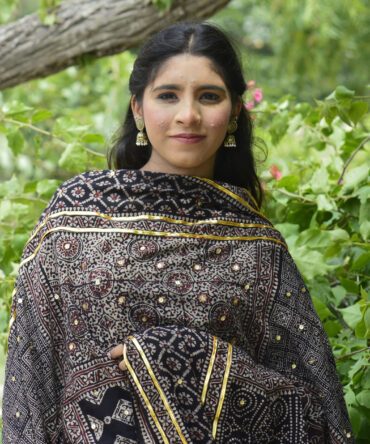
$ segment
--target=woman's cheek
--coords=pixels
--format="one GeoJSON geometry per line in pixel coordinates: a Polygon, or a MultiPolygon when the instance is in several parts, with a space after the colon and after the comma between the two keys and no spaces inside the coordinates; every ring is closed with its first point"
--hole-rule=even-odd
{"type": "Polygon", "coordinates": [[[230,111],[228,110],[224,110],[217,113],[213,113],[211,117],[210,115],[207,120],[208,120],[208,126],[212,128],[225,128],[228,126],[230,119],[230,111]]]}
{"type": "Polygon", "coordinates": [[[150,106],[144,107],[144,120],[147,128],[159,128],[164,129],[168,126],[169,122],[169,118],[170,118],[168,114],[169,113],[164,110],[159,110],[158,107],[152,108],[150,106]]]}

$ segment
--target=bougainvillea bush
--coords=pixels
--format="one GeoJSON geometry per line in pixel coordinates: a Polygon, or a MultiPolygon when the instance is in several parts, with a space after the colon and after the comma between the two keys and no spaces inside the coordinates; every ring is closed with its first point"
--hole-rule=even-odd
{"type": "MultiPolygon", "coordinates": [[[[291,252],[310,289],[314,304],[330,339],[343,385],[351,419],[358,443],[366,443],[370,432],[370,377],[368,340],[370,336],[370,302],[369,297],[370,247],[368,241],[370,230],[370,188],[368,181],[369,133],[365,131],[369,120],[367,101],[356,97],[354,92],[340,85],[328,98],[315,104],[297,103],[293,97],[287,96],[271,105],[263,100],[262,90],[250,80],[245,105],[253,115],[258,138],[263,139],[269,153],[268,160],[259,167],[265,194],[265,212],[285,236],[291,252]]],[[[36,222],[56,188],[63,180],[87,169],[100,169],[105,167],[105,135],[102,130],[102,116],[93,109],[73,108],[74,100],[79,93],[83,99],[83,89],[73,91],[69,89],[58,89],[58,94],[66,94],[72,106],[58,115],[48,107],[41,109],[34,103],[16,98],[1,104],[0,122],[0,174],[5,175],[7,162],[17,162],[19,172],[0,184],[0,320],[1,348],[6,349],[7,328],[11,297],[22,250],[36,222]]],[[[74,75],[72,69],[65,75],[74,75]]]]}

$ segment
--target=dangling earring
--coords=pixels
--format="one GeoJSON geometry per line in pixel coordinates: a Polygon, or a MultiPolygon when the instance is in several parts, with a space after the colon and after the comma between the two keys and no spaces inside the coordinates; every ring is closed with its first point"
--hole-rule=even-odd
{"type": "Polygon", "coordinates": [[[137,133],[136,144],[138,146],[147,146],[148,144],[148,139],[146,135],[143,131],[145,127],[145,126],[144,122],[142,118],[136,118],[135,121],[137,129],[139,132],[137,133]]]}
{"type": "Polygon", "coordinates": [[[237,129],[237,117],[235,117],[235,118],[231,120],[228,126],[227,131],[227,136],[224,142],[224,147],[231,148],[237,147],[236,146],[236,142],[235,137],[233,134],[237,129]]]}

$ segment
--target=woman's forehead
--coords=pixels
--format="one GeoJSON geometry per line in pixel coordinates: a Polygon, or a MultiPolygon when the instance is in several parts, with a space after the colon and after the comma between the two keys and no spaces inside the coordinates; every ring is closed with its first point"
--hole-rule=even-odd
{"type": "Polygon", "coordinates": [[[167,83],[188,82],[196,84],[205,82],[210,83],[217,83],[223,86],[224,82],[222,78],[216,70],[212,61],[212,60],[204,56],[193,55],[189,54],[180,54],[171,57],[164,62],[159,68],[151,84],[152,89],[164,81],[167,83]]]}

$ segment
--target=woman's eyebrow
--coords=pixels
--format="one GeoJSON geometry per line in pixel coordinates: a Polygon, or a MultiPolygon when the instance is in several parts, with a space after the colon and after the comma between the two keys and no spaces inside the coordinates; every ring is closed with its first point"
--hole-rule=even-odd
{"type": "Polygon", "coordinates": [[[166,84],[155,87],[152,91],[153,92],[155,92],[161,90],[179,90],[181,89],[179,85],[173,84],[166,84]]]}
{"type": "MultiPolygon", "coordinates": [[[[163,84],[165,85],[160,85],[156,87],[151,91],[154,92],[161,90],[181,90],[181,89],[180,85],[174,84],[163,84]]],[[[221,92],[226,93],[226,92],[225,88],[216,85],[210,84],[205,84],[207,85],[202,85],[197,88],[198,92],[200,90],[216,90],[221,92]]]]}

